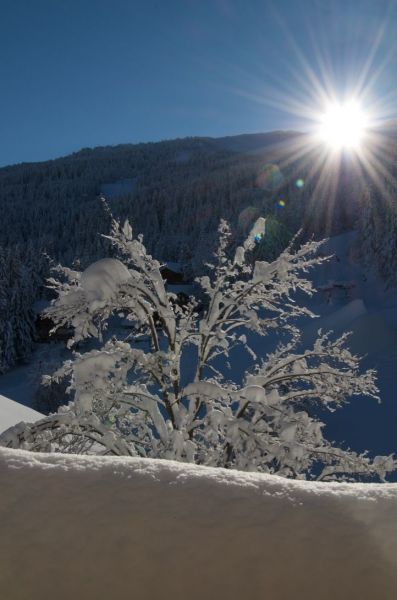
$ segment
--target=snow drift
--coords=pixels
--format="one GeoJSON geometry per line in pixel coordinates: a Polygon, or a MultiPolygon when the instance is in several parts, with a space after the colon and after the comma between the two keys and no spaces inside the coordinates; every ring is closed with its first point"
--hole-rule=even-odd
{"type": "Polygon", "coordinates": [[[287,480],[278,477],[201,467],[159,460],[87,457],[68,455],[36,454],[2,448],[0,452],[0,582],[1,598],[12,600],[54,598],[60,600],[73,598],[118,600],[123,598],[156,599],[281,599],[395,599],[397,594],[397,484],[317,484],[287,480]]]}

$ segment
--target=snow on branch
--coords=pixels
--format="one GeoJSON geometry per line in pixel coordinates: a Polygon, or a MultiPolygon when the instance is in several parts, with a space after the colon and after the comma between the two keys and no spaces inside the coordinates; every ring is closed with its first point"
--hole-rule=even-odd
{"type": "Polygon", "coordinates": [[[119,314],[131,321],[138,336],[142,335],[151,342],[138,348],[137,338],[124,341],[113,338],[97,349],[75,354],[54,377],[69,377],[73,401],[53,415],[33,425],[21,425],[2,434],[0,444],[37,450],[125,455],[173,459],[207,465],[278,474],[287,477],[317,479],[382,479],[397,466],[393,456],[369,458],[366,453],[358,454],[349,449],[335,448],[324,436],[324,426],[319,417],[322,409],[335,410],[355,396],[369,396],[379,401],[375,370],[360,370],[360,359],[348,350],[348,334],[337,338],[320,330],[312,348],[303,348],[297,321],[301,317],[316,318],[312,312],[295,301],[296,291],[310,296],[315,291],[308,276],[311,269],[328,259],[317,255],[321,242],[311,241],[295,249],[292,243],[276,260],[251,262],[250,255],[258,236],[266,235],[266,220],[259,218],[245,243],[229,256],[230,228],[224,220],[220,223],[218,248],[208,275],[197,280],[207,300],[200,304],[193,296],[181,307],[168,292],[160,273],[161,264],[147,253],[142,237],[135,239],[128,220],[122,225],[113,219],[110,239],[119,257],[99,260],[82,272],[63,270],[63,282],[52,279],[50,283],[59,295],[47,312],[57,326],[68,324],[74,331],[71,347],[89,337],[100,338],[110,316],[119,314]],[[251,364],[241,385],[227,379],[227,364],[235,347],[245,348],[251,364]],[[276,331],[284,342],[259,362],[249,345],[254,336],[265,336],[276,331]],[[187,362],[192,376],[188,382],[184,372],[187,362]]]}

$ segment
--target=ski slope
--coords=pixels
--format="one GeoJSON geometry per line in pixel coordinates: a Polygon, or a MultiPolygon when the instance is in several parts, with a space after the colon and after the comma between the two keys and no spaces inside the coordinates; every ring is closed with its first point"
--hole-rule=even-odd
{"type": "Polygon", "coordinates": [[[160,460],[34,454],[2,448],[0,452],[0,589],[3,600],[41,600],[45,598],[97,600],[119,600],[128,598],[178,600],[264,600],[301,600],[394,600],[397,596],[397,484],[318,484],[287,480],[274,476],[207,468],[160,460]]]}

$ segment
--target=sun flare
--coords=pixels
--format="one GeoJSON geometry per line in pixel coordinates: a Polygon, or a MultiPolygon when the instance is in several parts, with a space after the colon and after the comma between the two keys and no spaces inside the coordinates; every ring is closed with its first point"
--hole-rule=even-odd
{"type": "Polygon", "coordinates": [[[325,111],[320,117],[318,134],[320,139],[334,150],[353,149],[358,149],[362,143],[369,125],[368,115],[363,111],[358,102],[354,101],[350,101],[345,103],[338,103],[330,104],[325,111]]]}

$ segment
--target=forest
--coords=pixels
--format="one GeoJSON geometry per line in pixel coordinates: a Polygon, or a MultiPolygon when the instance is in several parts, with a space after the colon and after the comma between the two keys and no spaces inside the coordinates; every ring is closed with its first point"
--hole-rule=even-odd
{"type": "Polygon", "coordinates": [[[2,219],[0,234],[0,372],[5,372],[28,357],[37,336],[35,302],[50,297],[45,283],[55,265],[84,267],[112,250],[101,234],[108,233],[111,219],[103,198],[114,215],[121,220],[129,219],[135,232],[143,233],[146,247],[163,262],[178,261],[188,280],[203,274],[216,246],[217,230],[221,217],[229,222],[232,230],[232,242],[236,247],[247,234],[255,220],[261,216],[268,218],[268,234],[256,248],[257,257],[275,258],[298,230],[302,230],[301,240],[318,239],[354,228],[359,232],[357,251],[363,261],[377,269],[388,286],[395,282],[397,259],[396,242],[397,220],[393,207],[394,158],[397,153],[395,135],[388,133],[383,141],[385,174],[377,186],[355,165],[338,165],[338,183],[329,190],[311,168],[313,155],[294,157],[296,145],[301,143],[302,135],[294,132],[275,132],[222,138],[190,138],[154,143],[85,149],[66,157],[42,163],[21,164],[0,169],[0,208],[2,219]],[[332,220],[327,218],[332,204],[332,220]]]}

